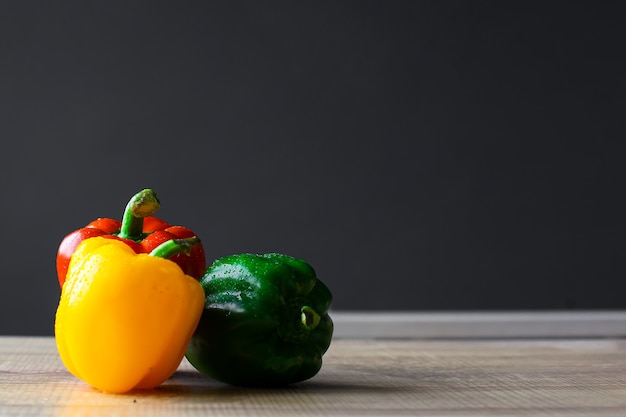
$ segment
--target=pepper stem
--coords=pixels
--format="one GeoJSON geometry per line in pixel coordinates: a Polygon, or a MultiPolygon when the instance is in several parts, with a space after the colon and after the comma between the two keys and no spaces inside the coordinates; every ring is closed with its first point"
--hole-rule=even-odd
{"type": "Polygon", "coordinates": [[[308,306],[303,306],[301,309],[301,321],[304,327],[309,331],[314,329],[319,324],[320,320],[320,316],[312,307],[308,306]]]}
{"type": "Polygon", "coordinates": [[[310,334],[319,324],[321,320],[321,316],[311,307],[307,305],[303,305],[303,299],[299,298],[295,298],[288,301],[284,308],[283,317],[278,326],[277,331],[282,340],[291,343],[301,344],[305,342],[310,334]]]}
{"type": "Polygon", "coordinates": [[[142,239],[144,217],[150,216],[156,212],[160,207],[160,203],[156,195],[152,189],[143,189],[131,198],[126,206],[122,220],[122,225],[118,237],[138,241],[142,239]]]}
{"type": "Polygon", "coordinates": [[[163,258],[169,258],[175,255],[180,254],[189,254],[192,247],[200,243],[200,239],[194,236],[195,237],[176,239],[171,239],[161,244],[152,250],[148,255],[163,258]]]}

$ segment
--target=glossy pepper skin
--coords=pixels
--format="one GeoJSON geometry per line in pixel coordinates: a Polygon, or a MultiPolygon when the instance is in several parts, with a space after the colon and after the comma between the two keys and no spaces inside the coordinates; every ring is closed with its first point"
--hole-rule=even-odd
{"type": "Polygon", "coordinates": [[[73,375],[100,390],[112,393],[124,393],[134,389],[147,389],[157,387],[174,373],[182,360],[188,343],[201,315],[204,303],[204,291],[196,279],[185,274],[176,263],[156,256],[164,256],[159,251],[171,244],[179,251],[179,241],[169,241],[158,247],[151,254],[137,254],[126,244],[118,240],[95,237],[80,243],[71,259],[65,284],[62,288],[61,296],[55,319],[55,338],[59,354],[65,366],[73,375]]]}
{"type": "Polygon", "coordinates": [[[200,281],[206,293],[204,311],[186,353],[187,360],[201,373],[225,383],[244,386],[279,386],[306,380],[317,374],[322,365],[322,357],[330,345],[333,331],[333,324],[328,312],[332,297],[330,290],[318,279],[312,267],[304,261],[280,254],[241,254],[224,257],[214,262],[200,281]]]}
{"type": "MultiPolygon", "coordinates": [[[[162,243],[171,239],[191,238],[196,235],[189,229],[182,226],[173,226],[159,218],[152,216],[160,206],[160,202],[152,189],[144,189],[133,196],[129,201],[125,209],[122,221],[109,218],[100,218],[69,234],[63,239],[59,246],[56,261],[57,276],[61,288],[65,280],[70,260],[76,248],[83,240],[98,236],[123,241],[137,253],[149,253],[162,243]]],[[[189,255],[179,254],[173,255],[170,259],[178,264],[186,274],[199,279],[206,270],[206,258],[202,243],[193,246],[189,255]]]]}

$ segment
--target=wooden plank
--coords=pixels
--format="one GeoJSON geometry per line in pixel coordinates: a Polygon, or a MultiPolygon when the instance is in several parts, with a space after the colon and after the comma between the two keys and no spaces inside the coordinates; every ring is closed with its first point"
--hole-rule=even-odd
{"type": "Polygon", "coordinates": [[[576,312],[554,311],[510,311],[488,312],[358,312],[336,311],[331,313],[335,326],[335,334],[337,338],[364,339],[397,338],[561,338],[616,337],[626,337],[626,311],[586,311],[576,312]]]}
{"type": "Polygon", "coordinates": [[[0,341],[0,416],[107,416],[267,416],[470,416],[566,416],[623,417],[626,413],[626,341],[610,339],[562,340],[380,340],[371,341],[342,339],[333,341],[321,372],[311,380],[282,389],[251,389],[234,387],[219,383],[201,375],[185,361],[171,379],[158,389],[121,395],[102,394],[68,374],[59,359],[52,338],[2,337],[0,341]]]}

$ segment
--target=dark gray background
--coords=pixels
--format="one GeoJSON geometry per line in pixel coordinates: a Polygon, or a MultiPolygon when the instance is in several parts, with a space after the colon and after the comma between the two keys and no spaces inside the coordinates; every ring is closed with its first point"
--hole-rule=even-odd
{"type": "Polygon", "coordinates": [[[0,334],[51,334],[59,294],[54,267],[56,247],[64,235],[98,217],[119,217],[128,198],[142,187],[154,187],[163,203],[159,215],[172,223],[188,225],[203,239],[209,260],[233,253],[279,251],[308,260],[333,291],[335,310],[381,310],[605,309],[626,308],[624,216],[625,97],[624,8],[620,2],[381,1],[233,2],[52,2],[13,1],[0,4],[0,136],[2,140],[2,297],[0,305],[0,334]]]}

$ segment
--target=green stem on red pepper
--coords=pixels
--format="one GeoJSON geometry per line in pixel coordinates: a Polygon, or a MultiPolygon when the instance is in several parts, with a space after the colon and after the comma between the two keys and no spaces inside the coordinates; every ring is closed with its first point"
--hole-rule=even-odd
{"type": "Polygon", "coordinates": [[[165,258],[169,258],[175,255],[180,254],[189,254],[192,247],[200,243],[200,239],[194,236],[189,238],[173,239],[167,241],[161,244],[152,250],[148,255],[158,257],[165,258]]]}
{"type": "Polygon", "coordinates": [[[118,237],[138,241],[142,240],[144,237],[142,232],[143,228],[144,217],[153,215],[160,208],[160,203],[155,193],[152,189],[144,189],[133,196],[129,201],[125,209],[122,221],[122,225],[118,237]]]}

